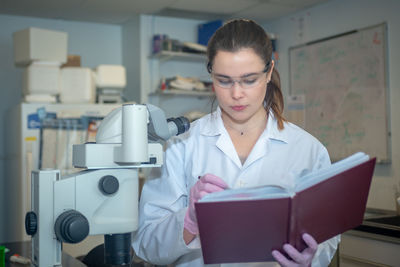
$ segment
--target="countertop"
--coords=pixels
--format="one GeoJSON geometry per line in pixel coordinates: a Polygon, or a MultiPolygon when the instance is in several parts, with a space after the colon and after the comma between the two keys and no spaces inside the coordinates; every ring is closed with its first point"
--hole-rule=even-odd
{"type": "Polygon", "coordinates": [[[365,214],[364,219],[361,225],[347,232],[347,233],[380,240],[392,242],[400,244],[400,216],[393,212],[377,211],[367,211],[365,214]]]}

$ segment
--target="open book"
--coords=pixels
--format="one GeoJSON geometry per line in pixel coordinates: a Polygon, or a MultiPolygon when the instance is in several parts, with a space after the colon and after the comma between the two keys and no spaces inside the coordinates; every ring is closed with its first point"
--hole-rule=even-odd
{"type": "Polygon", "coordinates": [[[320,243],[357,226],[362,223],[376,159],[369,159],[369,155],[359,152],[351,156],[335,163],[326,168],[316,170],[302,176],[295,178],[295,188],[287,189],[275,186],[266,186],[251,188],[225,190],[207,195],[195,204],[204,263],[208,264],[215,263],[249,262],[268,261],[274,260],[271,254],[272,249],[281,250],[284,243],[290,243],[300,251],[307,247],[301,237],[303,233],[309,233],[320,243]]]}

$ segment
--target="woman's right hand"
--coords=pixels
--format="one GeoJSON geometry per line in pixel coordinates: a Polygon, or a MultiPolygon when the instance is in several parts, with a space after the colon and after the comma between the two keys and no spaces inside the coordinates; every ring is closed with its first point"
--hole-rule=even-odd
{"type": "Polygon", "coordinates": [[[184,219],[184,228],[189,232],[194,235],[198,235],[198,229],[197,220],[195,212],[195,203],[199,201],[205,195],[214,192],[221,191],[227,188],[228,186],[221,178],[212,174],[206,174],[203,176],[199,177],[199,179],[194,186],[190,189],[190,193],[189,206],[184,219]]]}

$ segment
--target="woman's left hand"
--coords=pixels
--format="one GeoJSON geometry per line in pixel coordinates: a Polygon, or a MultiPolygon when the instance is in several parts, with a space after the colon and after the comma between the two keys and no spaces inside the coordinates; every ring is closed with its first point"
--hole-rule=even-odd
{"type": "Polygon", "coordinates": [[[302,237],[305,243],[309,246],[300,253],[296,248],[289,244],[285,244],[282,249],[290,256],[291,260],[285,257],[283,254],[276,250],[272,251],[272,255],[279,264],[284,267],[309,267],[316,252],[317,252],[318,244],[314,238],[310,235],[305,233],[302,237]]]}

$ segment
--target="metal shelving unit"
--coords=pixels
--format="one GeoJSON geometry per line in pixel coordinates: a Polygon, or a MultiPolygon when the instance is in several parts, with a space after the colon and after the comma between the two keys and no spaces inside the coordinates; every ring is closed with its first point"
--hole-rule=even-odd
{"type": "Polygon", "coordinates": [[[172,89],[166,89],[164,90],[158,90],[155,92],[149,94],[152,95],[171,95],[169,96],[177,95],[202,97],[210,97],[214,95],[215,94],[211,91],[195,91],[172,89]]]}
{"type": "MultiPolygon", "coordinates": [[[[160,62],[172,61],[189,62],[193,62],[206,63],[206,54],[200,53],[191,53],[185,52],[167,51],[164,50],[149,56],[150,59],[158,60],[160,62]]],[[[211,97],[214,93],[210,91],[196,91],[173,89],[166,89],[164,90],[157,90],[154,92],[149,93],[149,95],[175,96],[179,95],[180,96],[184,96],[207,97],[211,97]]]]}
{"type": "Polygon", "coordinates": [[[206,61],[206,55],[201,53],[189,53],[185,52],[165,51],[161,51],[157,53],[150,56],[150,58],[155,59],[157,59],[161,61],[175,60],[184,61],[193,61],[197,62],[206,61]]]}

